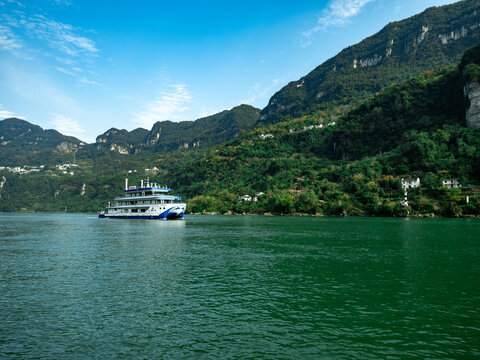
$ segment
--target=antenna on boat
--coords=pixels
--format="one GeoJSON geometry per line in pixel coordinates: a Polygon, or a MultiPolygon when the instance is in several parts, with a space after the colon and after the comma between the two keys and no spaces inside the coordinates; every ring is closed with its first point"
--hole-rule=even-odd
{"type": "Polygon", "coordinates": [[[128,178],[125,178],[125,190],[128,190],[128,178]]]}

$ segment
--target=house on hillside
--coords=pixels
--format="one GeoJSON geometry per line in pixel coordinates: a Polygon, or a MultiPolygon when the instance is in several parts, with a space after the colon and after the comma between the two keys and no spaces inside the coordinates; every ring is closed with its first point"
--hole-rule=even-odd
{"type": "Polygon", "coordinates": [[[255,193],[255,194],[252,199],[252,200],[254,203],[258,202],[258,198],[264,195],[264,193],[262,192],[257,192],[259,193],[255,193]]]}
{"type": "Polygon", "coordinates": [[[274,137],[271,133],[263,134],[263,133],[259,135],[259,138],[263,140],[267,139],[268,138],[272,138],[274,137]]]}
{"type": "Polygon", "coordinates": [[[406,190],[407,189],[417,188],[420,187],[420,178],[412,179],[405,179],[401,178],[402,188],[406,190]]]}
{"type": "Polygon", "coordinates": [[[248,201],[252,201],[252,197],[249,195],[242,195],[244,196],[240,196],[237,200],[237,201],[241,201],[243,202],[248,201]]]}
{"type": "Polygon", "coordinates": [[[446,180],[442,180],[442,184],[444,187],[451,188],[461,188],[462,186],[459,181],[458,179],[444,179],[446,180]]]}

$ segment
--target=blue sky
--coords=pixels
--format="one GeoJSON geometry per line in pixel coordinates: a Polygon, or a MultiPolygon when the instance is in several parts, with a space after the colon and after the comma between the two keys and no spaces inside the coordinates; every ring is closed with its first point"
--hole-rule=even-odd
{"type": "Polygon", "coordinates": [[[88,142],[94,142],[96,136],[113,127],[131,130],[138,127],[150,128],[156,121],[169,120],[175,121],[192,120],[246,103],[262,109],[273,94],[290,81],[297,79],[343,49],[377,32],[389,22],[403,19],[422,11],[427,7],[448,4],[454,1],[430,0],[376,0],[228,1],[174,1],[30,0],[0,0],[0,119],[16,116],[46,128],[53,128],[88,142]]]}

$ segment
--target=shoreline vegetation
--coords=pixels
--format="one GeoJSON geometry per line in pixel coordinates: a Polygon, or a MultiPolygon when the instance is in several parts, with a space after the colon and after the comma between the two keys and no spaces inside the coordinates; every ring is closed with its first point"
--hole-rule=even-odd
{"type": "MultiPolygon", "coordinates": [[[[347,213],[336,215],[330,215],[319,213],[312,214],[302,213],[273,213],[269,212],[261,213],[257,212],[247,213],[238,213],[230,211],[225,213],[209,212],[199,212],[195,213],[186,211],[185,215],[220,216],[263,216],[267,217],[274,216],[286,217],[284,216],[299,217],[324,217],[328,218],[353,217],[389,218],[476,218],[480,219],[480,214],[457,214],[453,216],[448,216],[432,213],[421,213],[399,214],[390,216],[380,215],[373,215],[357,214],[351,215],[347,213]]],[[[74,214],[97,215],[100,213],[88,211],[83,212],[79,211],[47,211],[22,210],[18,211],[0,211],[0,214],[74,214]]]]}

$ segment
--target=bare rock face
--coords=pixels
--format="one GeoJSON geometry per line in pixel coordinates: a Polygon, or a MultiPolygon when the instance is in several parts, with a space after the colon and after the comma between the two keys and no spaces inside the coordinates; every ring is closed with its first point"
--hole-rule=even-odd
{"type": "Polygon", "coordinates": [[[56,147],[58,151],[65,153],[70,153],[74,152],[78,149],[78,145],[77,144],[66,141],[63,141],[56,147]]]}
{"type": "Polygon", "coordinates": [[[128,149],[125,147],[114,143],[110,145],[110,149],[111,151],[115,151],[121,154],[125,154],[124,155],[129,153],[128,149]]]}
{"type": "Polygon", "coordinates": [[[468,98],[470,102],[469,108],[467,109],[466,116],[467,127],[475,127],[480,128],[480,84],[477,82],[471,82],[465,85],[464,92],[468,98]]]}

